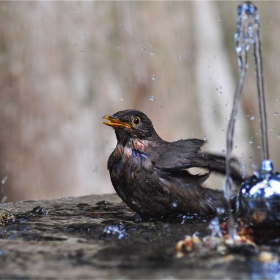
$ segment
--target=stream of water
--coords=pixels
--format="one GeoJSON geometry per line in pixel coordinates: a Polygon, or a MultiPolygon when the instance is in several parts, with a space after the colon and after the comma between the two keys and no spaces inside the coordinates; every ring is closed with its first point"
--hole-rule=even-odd
{"type": "MultiPolygon", "coordinates": [[[[238,7],[238,13],[235,37],[236,50],[238,58],[239,71],[239,75],[233,102],[233,106],[229,122],[227,133],[227,147],[226,158],[227,162],[226,171],[226,177],[224,186],[224,190],[230,210],[230,202],[232,186],[232,181],[230,171],[230,167],[232,158],[232,154],[234,135],[234,129],[238,113],[238,108],[239,100],[243,87],[245,77],[248,66],[247,57],[250,46],[252,43],[254,47],[253,53],[254,55],[255,72],[256,76],[259,104],[261,134],[263,159],[269,159],[268,149],[266,115],[263,76],[260,31],[259,16],[257,12],[257,7],[250,2],[246,2],[239,6],[238,7]]],[[[235,231],[233,215],[229,212],[228,229],[229,238],[234,239],[236,234],[235,231]]]]}

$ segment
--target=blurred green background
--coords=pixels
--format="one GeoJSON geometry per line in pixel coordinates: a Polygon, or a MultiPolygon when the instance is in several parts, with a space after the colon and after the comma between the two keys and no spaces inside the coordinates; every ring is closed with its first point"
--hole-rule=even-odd
{"type": "MultiPolygon", "coordinates": [[[[48,199],[60,197],[114,192],[106,166],[107,160],[116,144],[114,131],[102,124],[102,116],[130,108],[141,110],[151,118],[160,136],[166,140],[172,141],[184,138],[208,138],[204,150],[223,153],[225,149],[226,130],[238,73],[238,68],[233,36],[234,38],[238,1],[178,2],[111,2],[42,2],[31,2],[0,2],[0,144],[0,202],[27,199],[48,199]]],[[[255,3],[258,7],[260,16],[264,64],[265,89],[266,93],[270,154],[276,169],[280,170],[280,160],[278,152],[280,141],[279,113],[280,99],[280,88],[279,69],[280,63],[279,42],[280,2],[264,1],[255,3]]],[[[261,158],[257,96],[252,55],[250,50],[249,65],[237,122],[234,152],[250,176],[253,170],[252,165],[258,166],[261,158]]],[[[207,183],[208,187],[221,188],[223,182],[221,178],[217,183],[207,183]]]]}

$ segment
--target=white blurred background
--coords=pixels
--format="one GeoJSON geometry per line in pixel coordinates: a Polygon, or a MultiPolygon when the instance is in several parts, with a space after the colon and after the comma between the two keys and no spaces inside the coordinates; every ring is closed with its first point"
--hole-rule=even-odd
{"type": "MultiPolygon", "coordinates": [[[[237,59],[233,40],[236,24],[237,6],[241,2],[167,2],[163,1],[157,2],[67,2],[61,1],[37,2],[0,2],[0,177],[0,202],[27,199],[47,199],[114,192],[106,166],[108,157],[117,143],[112,129],[103,125],[102,116],[125,109],[134,108],[142,111],[150,117],[159,135],[166,140],[172,141],[184,138],[208,138],[205,150],[220,153],[224,153],[226,132],[238,71],[237,59]]],[[[266,92],[270,154],[276,168],[280,171],[280,160],[278,152],[280,141],[280,78],[279,28],[280,14],[280,2],[256,2],[260,16],[264,63],[265,88],[266,92]]],[[[248,175],[252,173],[251,164],[259,164],[261,157],[257,96],[252,56],[250,51],[249,67],[240,106],[236,132],[234,153],[246,167],[248,175]]],[[[208,187],[222,188],[221,181],[208,187]]]]}

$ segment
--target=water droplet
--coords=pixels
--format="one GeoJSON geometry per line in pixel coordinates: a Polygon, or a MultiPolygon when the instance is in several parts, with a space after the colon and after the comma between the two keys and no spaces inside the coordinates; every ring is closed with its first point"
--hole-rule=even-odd
{"type": "Polygon", "coordinates": [[[277,134],[278,139],[280,139],[280,132],[278,133],[277,134]]]}
{"type": "Polygon", "coordinates": [[[182,58],[182,57],[179,53],[178,56],[177,56],[180,61],[182,58]]]}
{"type": "Polygon", "coordinates": [[[150,180],[146,179],[146,183],[150,182],[148,181],[150,180]]]}
{"type": "Polygon", "coordinates": [[[145,50],[144,51],[147,49],[143,46],[142,45],[141,50],[145,50]]]}
{"type": "Polygon", "coordinates": [[[7,182],[8,176],[7,175],[5,176],[4,177],[1,182],[3,184],[5,184],[6,180],[7,182]]]}
{"type": "Polygon", "coordinates": [[[175,209],[177,206],[178,206],[176,202],[173,202],[172,205],[175,209]]]}
{"type": "Polygon", "coordinates": [[[82,50],[80,53],[83,54],[86,52],[82,50]]]}
{"type": "Polygon", "coordinates": [[[250,155],[249,160],[249,161],[253,161],[251,160],[253,159],[250,155]]]}
{"type": "Polygon", "coordinates": [[[155,97],[154,96],[150,96],[150,100],[153,101],[155,100],[155,97]]]}
{"type": "Polygon", "coordinates": [[[163,106],[160,106],[160,109],[163,109],[163,106]]]}
{"type": "Polygon", "coordinates": [[[278,112],[274,112],[274,114],[272,115],[277,116],[278,114],[278,112]]]}
{"type": "Polygon", "coordinates": [[[206,136],[204,136],[203,140],[206,141],[207,141],[208,137],[206,136]]]}
{"type": "Polygon", "coordinates": [[[257,145],[257,149],[260,149],[262,147],[258,146],[257,145]]]}
{"type": "Polygon", "coordinates": [[[226,151],[224,149],[220,152],[225,153],[226,151]]]}
{"type": "Polygon", "coordinates": [[[253,144],[253,141],[251,140],[250,139],[249,144],[253,144]]]}
{"type": "Polygon", "coordinates": [[[154,76],[153,74],[151,77],[152,80],[155,80],[156,78],[155,74],[154,76]]]}
{"type": "Polygon", "coordinates": [[[153,52],[151,52],[150,55],[152,56],[156,53],[153,52]]]}
{"type": "Polygon", "coordinates": [[[256,117],[252,116],[251,115],[250,120],[255,120],[255,118],[256,117]]]}
{"type": "Polygon", "coordinates": [[[119,49],[121,49],[120,45],[118,48],[119,49]]]}
{"type": "Polygon", "coordinates": [[[121,98],[120,97],[120,101],[123,101],[125,99],[121,98]]]}

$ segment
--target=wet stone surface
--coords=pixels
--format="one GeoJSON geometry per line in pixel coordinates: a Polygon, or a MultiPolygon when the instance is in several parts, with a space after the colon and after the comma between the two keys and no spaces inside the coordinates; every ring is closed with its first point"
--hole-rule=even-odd
{"type": "Polygon", "coordinates": [[[204,248],[197,251],[188,252],[178,258],[175,249],[176,243],[187,235],[196,235],[202,238],[212,233],[209,227],[210,221],[201,219],[182,220],[162,222],[135,222],[134,213],[122,203],[116,195],[103,195],[101,196],[90,196],[75,198],[67,198],[49,201],[25,201],[0,205],[0,251],[1,279],[12,278],[46,278],[50,277],[80,279],[86,278],[127,279],[133,278],[158,279],[197,278],[258,279],[278,279],[280,275],[280,265],[279,261],[280,251],[277,246],[265,246],[252,249],[237,247],[225,253],[222,248],[211,250],[204,248]]]}

